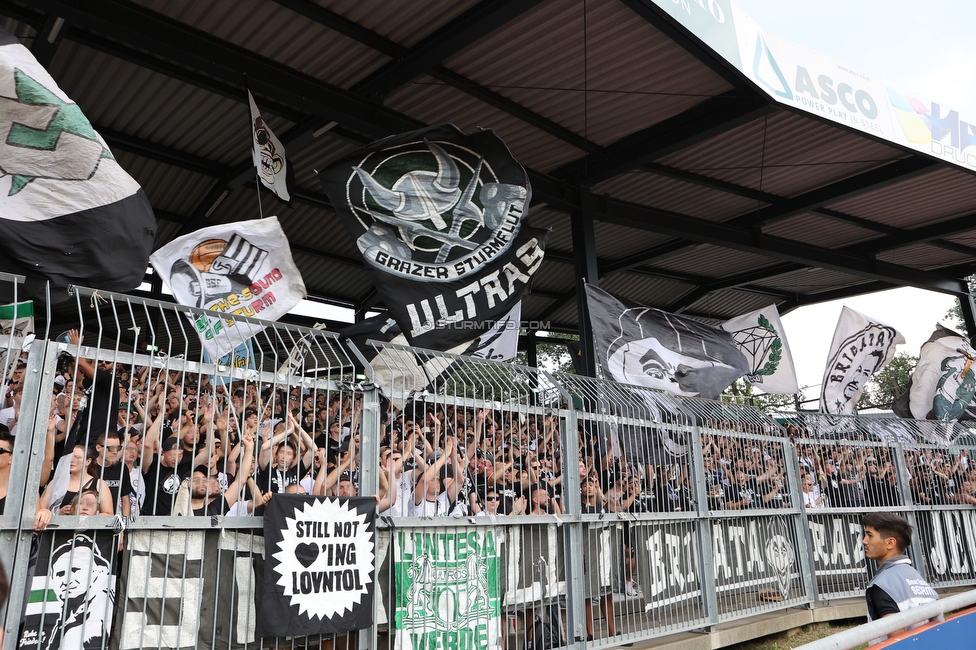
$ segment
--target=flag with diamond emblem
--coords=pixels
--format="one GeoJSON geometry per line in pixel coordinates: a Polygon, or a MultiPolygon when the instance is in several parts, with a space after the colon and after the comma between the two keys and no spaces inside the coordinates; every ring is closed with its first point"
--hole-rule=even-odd
{"type": "MultiPolygon", "coordinates": [[[[0,29],[0,223],[0,270],[28,277],[17,297],[43,301],[45,297],[45,281],[51,281],[53,303],[67,299],[66,286],[76,284],[114,291],[128,291],[138,286],[144,278],[157,224],[148,200],[138,183],[123,170],[78,105],[71,100],[17,38],[0,29]]],[[[13,299],[8,283],[0,283],[0,302],[13,299]]]]}
{"type": "Polygon", "coordinates": [[[762,309],[732,319],[723,324],[722,328],[731,333],[733,339],[750,364],[750,372],[745,375],[745,380],[767,393],[780,394],[795,394],[799,390],[795,370],[782,323],[776,305],[771,305],[762,309]]]}

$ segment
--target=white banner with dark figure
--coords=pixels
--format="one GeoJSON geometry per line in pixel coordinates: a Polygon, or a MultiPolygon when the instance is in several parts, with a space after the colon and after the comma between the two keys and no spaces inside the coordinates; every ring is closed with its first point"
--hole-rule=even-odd
{"type": "Polygon", "coordinates": [[[257,171],[258,178],[263,185],[280,199],[286,202],[290,201],[290,187],[294,187],[293,172],[291,167],[286,159],[284,147],[262,117],[249,90],[247,91],[251,118],[252,140],[252,158],[257,171]]]}
{"type": "Polygon", "coordinates": [[[289,243],[276,217],[217,225],[201,229],[174,240],[154,253],[150,258],[152,265],[170,289],[179,304],[215,311],[215,316],[196,316],[191,320],[210,358],[218,358],[231,352],[245,341],[261,331],[263,327],[222,318],[218,313],[228,313],[274,321],[284,315],[306,296],[305,285],[291,255],[289,243]]]}
{"type": "Polygon", "coordinates": [[[886,365],[895,354],[895,346],[906,343],[904,337],[891,326],[844,306],[840,315],[831,344],[820,395],[820,412],[835,414],[851,414],[869,379],[886,365]]]}
{"type": "Polygon", "coordinates": [[[452,125],[439,125],[381,140],[319,173],[319,178],[347,231],[354,237],[386,306],[411,345],[444,351],[471,340],[488,330],[520,301],[544,257],[546,232],[523,223],[532,196],[527,175],[495,133],[481,128],[465,135],[452,125]]]}
{"type": "Polygon", "coordinates": [[[605,377],[624,383],[662,390],[679,395],[715,399],[738,378],[752,369],[728,332],[690,319],[615,297],[588,284],[586,293],[597,356],[605,377]]]}
{"type": "Polygon", "coordinates": [[[908,388],[896,401],[893,406],[894,412],[901,417],[920,419],[954,420],[963,419],[976,419],[976,405],[972,404],[976,392],[976,370],[973,366],[976,359],[976,351],[965,337],[937,323],[935,330],[927,341],[922,345],[917,363],[908,388]]]}
{"type": "Polygon", "coordinates": [[[39,549],[33,569],[17,647],[41,650],[84,650],[108,647],[116,596],[116,559],[118,540],[112,532],[77,531],[73,532],[57,532],[39,536],[39,549]]]}
{"type": "Polygon", "coordinates": [[[258,613],[257,634],[263,637],[276,637],[321,634],[339,634],[368,627],[373,623],[375,524],[376,501],[371,497],[333,498],[278,494],[268,505],[264,516],[265,536],[265,565],[264,588],[258,613]]]}
{"type": "Polygon", "coordinates": [[[780,394],[796,394],[799,389],[792,358],[782,322],[775,304],[732,319],[723,324],[722,328],[731,333],[736,344],[745,356],[750,366],[750,371],[745,376],[746,381],[767,393],[780,394]]]}

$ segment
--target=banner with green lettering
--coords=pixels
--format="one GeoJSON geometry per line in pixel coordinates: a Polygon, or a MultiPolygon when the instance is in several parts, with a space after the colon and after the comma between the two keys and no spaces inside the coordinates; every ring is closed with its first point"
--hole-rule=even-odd
{"type": "Polygon", "coordinates": [[[476,650],[500,647],[501,621],[501,595],[499,561],[494,529],[490,527],[446,528],[394,531],[394,573],[395,589],[394,620],[397,650],[432,650],[436,648],[450,648],[458,650],[476,650]]]}

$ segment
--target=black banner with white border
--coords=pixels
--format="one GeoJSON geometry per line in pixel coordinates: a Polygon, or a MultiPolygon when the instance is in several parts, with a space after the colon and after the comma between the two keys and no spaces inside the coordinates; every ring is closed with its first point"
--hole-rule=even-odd
{"type": "Polygon", "coordinates": [[[376,501],[371,497],[349,498],[330,498],[280,494],[270,501],[264,515],[265,537],[265,571],[264,588],[258,611],[257,634],[263,637],[345,633],[371,626],[373,618],[375,521],[376,501]]]}

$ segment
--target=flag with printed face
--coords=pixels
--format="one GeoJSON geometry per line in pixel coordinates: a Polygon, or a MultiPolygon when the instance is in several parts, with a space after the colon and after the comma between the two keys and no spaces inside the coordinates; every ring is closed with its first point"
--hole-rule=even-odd
{"type": "Polygon", "coordinates": [[[841,312],[831,344],[820,395],[820,412],[835,414],[851,414],[867,382],[888,363],[894,355],[896,346],[905,343],[904,336],[889,325],[844,306],[841,312]]]}
{"type": "MultiPolygon", "coordinates": [[[[26,283],[19,288],[18,299],[45,300],[45,282],[51,281],[52,303],[67,300],[66,286],[74,284],[115,291],[127,291],[136,288],[144,278],[157,224],[148,200],[137,182],[123,170],[84,114],[17,38],[0,29],[0,222],[0,271],[27,276],[26,283]]],[[[11,283],[0,283],[0,302],[14,300],[11,283]]]]}
{"type": "Polygon", "coordinates": [[[251,94],[248,89],[248,97],[251,119],[252,145],[252,157],[261,183],[283,201],[290,202],[290,188],[294,186],[293,172],[285,156],[285,150],[283,146],[262,117],[251,94]]]}
{"type": "Polygon", "coordinates": [[[488,331],[518,304],[543,260],[546,232],[523,223],[532,196],[527,174],[493,131],[480,129],[464,135],[454,125],[439,125],[381,140],[319,173],[319,178],[347,231],[354,237],[386,307],[411,345],[442,351],[452,349],[488,331]]]}
{"type": "Polygon", "coordinates": [[[739,377],[750,371],[750,366],[728,332],[690,319],[615,297],[591,285],[586,285],[587,304],[598,358],[605,376],[619,382],[663,390],[677,395],[715,399],[739,377]]]}
{"type": "Polygon", "coordinates": [[[965,337],[938,323],[934,332],[921,348],[918,361],[907,390],[894,402],[893,409],[898,416],[920,419],[952,420],[963,419],[976,419],[976,406],[972,403],[976,390],[976,351],[965,337]]]}
{"type": "Polygon", "coordinates": [[[745,356],[750,366],[750,372],[745,375],[745,380],[767,393],[782,394],[793,394],[799,391],[795,370],[782,323],[776,305],[772,305],[732,319],[723,324],[722,328],[731,333],[736,344],[745,356]]]}
{"type": "Polygon", "coordinates": [[[198,230],[176,239],[154,253],[149,260],[172,292],[178,303],[211,311],[215,315],[187,314],[202,341],[204,348],[211,358],[223,357],[265,328],[261,325],[220,317],[220,312],[275,321],[295,306],[307,294],[302,278],[292,258],[288,241],[276,217],[263,219],[216,225],[198,230]]]}

